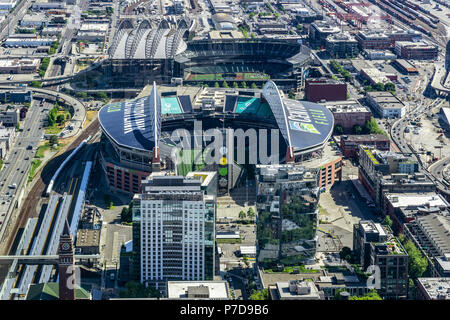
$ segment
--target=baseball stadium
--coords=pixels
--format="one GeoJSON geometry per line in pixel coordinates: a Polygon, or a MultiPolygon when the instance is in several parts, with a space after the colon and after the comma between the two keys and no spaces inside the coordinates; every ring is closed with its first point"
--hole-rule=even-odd
{"type": "Polygon", "coordinates": [[[283,91],[298,87],[302,83],[305,69],[312,61],[310,49],[297,43],[272,39],[250,39],[229,37],[191,40],[196,24],[185,17],[176,22],[164,20],[158,21],[125,19],[121,23],[108,50],[108,57],[102,61],[100,68],[102,77],[103,85],[116,87],[143,87],[155,81],[159,84],[168,84],[175,79],[180,79],[187,85],[207,85],[212,87],[218,84],[222,86],[223,82],[236,83],[240,87],[251,86],[260,88],[269,80],[273,80],[283,91]]]}
{"type": "Polygon", "coordinates": [[[113,189],[136,194],[141,191],[141,181],[153,172],[169,170],[184,175],[191,171],[206,170],[219,172],[219,190],[226,192],[240,183],[250,166],[263,161],[259,147],[262,139],[268,143],[265,155],[273,155],[276,162],[302,162],[319,155],[330,138],[334,125],[333,115],[326,107],[310,102],[287,99],[273,81],[267,81],[262,89],[236,89],[193,87],[168,87],[153,85],[145,88],[135,99],[106,105],[99,111],[99,119],[102,131],[102,164],[109,186],[113,189]],[[212,128],[224,133],[229,129],[247,131],[248,129],[265,130],[266,136],[257,135],[258,147],[245,137],[242,145],[223,143],[217,163],[207,164],[205,159],[209,142],[202,138],[212,128]],[[189,134],[190,143],[188,148],[178,149],[181,139],[177,129],[182,129],[189,134]],[[245,159],[238,161],[237,154],[245,148],[245,159]],[[191,160],[188,162],[183,159],[191,151],[191,160]],[[256,163],[248,160],[252,157],[256,157],[256,163]]]}

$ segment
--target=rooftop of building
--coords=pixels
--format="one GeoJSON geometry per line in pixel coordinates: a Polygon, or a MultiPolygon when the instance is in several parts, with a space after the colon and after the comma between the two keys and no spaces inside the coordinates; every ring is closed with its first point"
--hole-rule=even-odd
{"type": "Polygon", "coordinates": [[[326,21],[316,21],[311,24],[311,26],[313,26],[318,30],[321,32],[332,33],[339,33],[341,30],[342,29],[338,26],[330,22],[326,21]]]}
{"type": "Polygon", "coordinates": [[[367,134],[365,135],[343,135],[342,138],[343,141],[359,142],[362,143],[368,141],[368,142],[381,141],[390,141],[389,137],[386,136],[382,134],[367,134]]]}
{"type": "Polygon", "coordinates": [[[200,178],[202,182],[202,186],[206,186],[209,185],[214,178],[216,175],[217,177],[217,172],[209,171],[196,171],[194,172],[189,172],[186,176],[186,178],[198,179],[200,178]]]}
{"type": "Polygon", "coordinates": [[[84,229],[80,229],[77,231],[76,246],[77,247],[86,247],[99,246],[100,242],[100,231],[102,230],[84,229]]]}
{"type": "Polygon", "coordinates": [[[385,226],[384,226],[379,223],[375,223],[367,220],[360,223],[365,232],[378,233],[380,237],[377,242],[371,242],[374,248],[376,254],[381,255],[407,255],[406,251],[396,237],[393,235],[391,230],[385,226]]]}
{"type": "MultiPolygon", "coordinates": [[[[26,300],[59,300],[59,284],[55,282],[47,282],[49,283],[32,284],[29,288],[26,298],[26,300]]],[[[78,300],[82,299],[83,300],[90,300],[90,293],[86,289],[82,288],[76,289],[76,299],[78,300]]]]}
{"type": "Polygon", "coordinates": [[[318,300],[323,299],[319,291],[315,285],[313,281],[306,281],[292,280],[288,282],[277,282],[275,285],[277,294],[279,299],[283,300],[287,299],[310,300],[318,300]]]}
{"type": "Polygon", "coordinates": [[[405,69],[409,72],[417,72],[418,70],[410,63],[407,60],[403,59],[396,59],[395,62],[396,63],[405,69]]]}
{"type": "Polygon", "coordinates": [[[384,72],[383,72],[374,67],[369,67],[371,68],[363,68],[359,71],[364,73],[375,83],[387,83],[392,81],[387,77],[391,75],[384,72]]]}
{"type": "Polygon", "coordinates": [[[308,168],[303,165],[293,164],[273,164],[269,165],[258,165],[256,166],[259,171],[260,175],[266,177],[275,177],[280,179],[293,180],[314,180],[316,179],[315,175],[317,171],[316,167],[312,168],[308,168]]]}
{"type": "Polygon", "coordinates": [[[431,214],[423,216],[416,218],[417,223],[420,227],[431,239],[434,245],[439,248],[439,250],[445,254],[450,254],[450,216],[446,216],[439,214],[431,214]]]}
{"type": "Polygon", "coordinates": [[[168,298],[173,299],[188,298],[188,291],[192,294],[207,294],[209,297],[205,299],[229,299],[229,294],[227,285],[226,281],[168,281],[167,285],[168,291],[168,298]],[[200,289],[202,291],[197,291],[200,289]]]}
{"type": "Polygon", "coordinates": [[[375,91],[373,92],[367,92],[365,96],[369,97],[383,108],[385,109],[388,108],[394,108],[405,107],[405,104],[397,97],[390,92],[388,91],[375,91]]]}
{"type": "Polygon", "coordinates": [[[394,208],[405,207],[418,207],[422,206],[435,207],[449,207],[449,203],[444,199],[442,195],[432,192],[428,193],[388,193],[384,195],[389,201],[394,208]]]}
{"type": "Polygon", "coordinates": [[[436,257],[435,258],[436,262],[440,267],[443,271],[449,273],[450,271],[450,254],[445,254],[444,256],[436,257]]]}
{"type": "Polygon", "coordinates": [[[417,42],[413,41],[398,41],[395,43],[396,47],[407,47],[415,49],[435,49],[439,48],[435,45],[424,41],[417,42]]]}
{"type": "Polygon", "coordinates": [[[450,277],[443,278],[418,278],[417,280],[430,298],[430,299],[443,300],[450,300],[450,277]]]}
{"type": "Polygon", "coordinates": [[[321,77],[319,78],[309,78],[305,79],[305,82],[308,84],[314,85],[327,84],[345,84],[345,82],[330,78],[325,77],[321,77]]]}
{"type": "Polygon", "coordinates": [[[21,65],[37,65],[40,63],[40,59],[20,58],[22,59],[13,58],[15,59],[0,59],[0,67],[11,67],[21,65]]]}
{"type": "Polygon", "coordinates": [[[235,30],[214,30],[209,32],[209,38],[213,40],[224,39],[242,39],[245,37],[244,36],[241,31],[235,30]]]}
{"type": "Polygon", "coordinates": [[[351,42],[352,43],[357,44],[357,40],[348,32],[342,32],[338,33],[335,33],[330,35],[325,39],[329,42],[343,42],[347,43],[351,42]]]}
{"type": "Polygon", "coordinates": [[[362,105],[356,100],[346,100],[344,101],[335,101],[331,102],[327,101],[323,103],[319,102],[319,104],[323,105],[329,109],[333,114],[338,113],[346,113],[361,112],[365,112],[370,113],[371,111],[366,107],[362,105]]]}
{"type": "Polygon", "coordinates": [[[360,30],[358,33],[359,36],[364,39],[371,40],[380,39],[385,40],[389,39],[389,36],[387,35],[385,30],[373,29],[367,29],[365,30],[360,30]]]}

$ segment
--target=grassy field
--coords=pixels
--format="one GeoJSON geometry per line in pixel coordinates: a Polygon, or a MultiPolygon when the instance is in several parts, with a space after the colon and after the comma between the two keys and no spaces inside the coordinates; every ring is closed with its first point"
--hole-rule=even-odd
{"type": "MultiPolygon", "coordinates": [[[[206,81],[221,81],[225,80],[223,74],[190,74],[187,78],[187,80],[206,81]]],[[[259,73],[235,73],[236,76],[233,78],[236,80],[266,80],[270,78],[268,75],[259,73]]]]}
{"type": "Polygon", "coordinates": [[[279,272],[277,272],[271,269],[265,269],[264,272],[267,273],[293,273],[295,269],[296,270],[299,270],[299,273],[318,273],[321,271],[319,270],[311,269],[307,269],[303,266],[299,266],[295,267],[285,267],[283,271],[279,272]]]}
{"type": "Polygon", "coordinates": [[[29,173],[28,182],[32,181],[36,173],[37,168],[41,165],[42,161],[43,160],[35,159],[32,161],[32,165],[29,173]]]}
{"type": "Polygon", "coordinates": [[[230,244],[238,244],[242,242],[242,239],[240,238],[238,239],[216,239],[216,241],[219,245],[221,243],[230,244]]]}

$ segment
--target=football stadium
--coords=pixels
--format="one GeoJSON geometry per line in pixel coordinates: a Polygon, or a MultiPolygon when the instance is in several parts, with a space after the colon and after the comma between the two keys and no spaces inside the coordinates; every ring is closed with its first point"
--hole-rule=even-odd
{"type": "Polygon", "coordinates": [[[159,84],[168,84],[175,79],[181,79],[185,84],[194,85],[222,86],[223,82],[228,82],[230,87],[236,82],[239,87],[256,85],[259,89],[270,79],[276,83],[282,90],[288,90],[297,87],[302,84],[305,69],[312,61],[310,49],[296,42],[292,42],[270,39],[223,38],[214,38],[198,40],[191,40],[194,28],[193,23],[185,17],[175,23],[163,19],[157,22],[144,19],[140,21],[126,19],[121,22],[108,50],[108,57],[102,61],[101,66],[102,81],[107,85],[115,87],[143,87],[155,81],[159,84]]]}
{"type": "Polygon", "coordinates": [[[171,170],[184,175],[190,171],[203,170],[217,170],[219,177],[219,189],[225,192],[238,184],[250,166],[264,161],[261,156],[260,146],[262,141],[268,143],[265,155],[271,155],[276,162],[302,162],[321,154],[332,133],[334,125],[333,115],[326,107],[310,102],[287,99],[273,81],[268,81],[262,89],[237,89],[190,87],[165,87],[154,84],[145,88],[136,99],[106,105],[99,111],[99,119],[102,131],[102,163],[110,188],[131,193],[140,193],[141,181],[151,173],[157,171],[171,170]],[[229,129],[240,130],[246,133],[252,128],[257,132],[265,131],[268,135],[257,135],[258,143],[250,143],[250,137],[244,137],[242,146],[238,143],[228,144],[221,142],[230,149],[222,148],[217,163],[207,163],[205,159],[209,142],[202,137],[211,129],[224,133],[229,129]],[[183,129],[191,140],[188,148],[179,149],[181,136],[176,129],[183,129]],[[245,149],[244,160],[238,158],[239,152],[245,149]],[[188,162],[184,158],[188,153],[190,157],[188,162]],[[254,156],[257,162],[249,161],[254,156]]]}

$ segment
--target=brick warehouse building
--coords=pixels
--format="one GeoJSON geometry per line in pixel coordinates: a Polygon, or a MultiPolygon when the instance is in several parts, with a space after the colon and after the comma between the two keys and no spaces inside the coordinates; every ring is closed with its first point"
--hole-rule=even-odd
{"type": "Polygon", "coordinates": [[[353,158],[358,156],[359,149],[359,145],[371,146],[379,150],[384,151],[390,151],[390,139],[382,134],[372,134],[368,135],[345,135],[341,137],[340,144],[340,148],[345,158],[353,158]]]}
{"type": "Polygon", "coordinates": [[[306,79],[305,84],[305,96],[308,101],[313,102],[317,102],[322,100],[329,101],[339,101],[346,100],[347,96],[347,83],[343,82],[332,79],[326,78],[320,78],[316,79],[306,79]]]}

